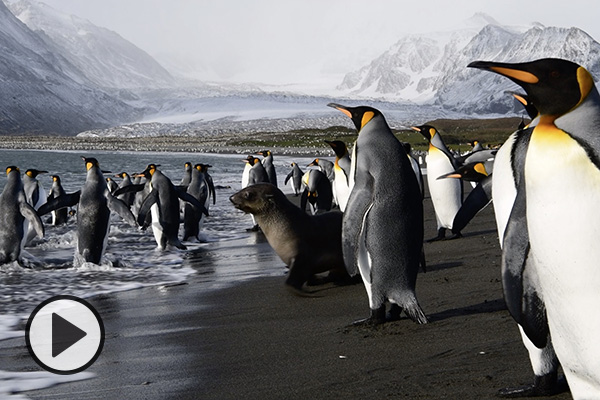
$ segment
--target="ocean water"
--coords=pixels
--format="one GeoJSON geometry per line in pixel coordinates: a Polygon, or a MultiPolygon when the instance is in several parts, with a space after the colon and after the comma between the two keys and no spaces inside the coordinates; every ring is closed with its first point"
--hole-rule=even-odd
{"type": "MultiPolygon", "coordinates": [[[[216,205],[210,204],[210,215],[205,221],[202,233],[205,243],[186,243],[187,250],[170,249],[163,251],[158,249],[150,228],[145,231],[129,226],[116,215],[111,215],[111,228],[107,250],[101,265],[89,264],[75,267],[73,263],[76,240],[75,217],[67,225],[55,227],[45,223],[46,235],[26,247],[22,256],[24,267],[16,263],[0,265],[0,340],[24,335],[22,328],[29,315],[39,303],[55,295],[71,295],[86,298],[101,294],[133,289],[151,285],[174,284],[193,277],[197,283],[208,289],[225,287],[256,276],[282,274],[281,265],[273,255],[273,268],[265,268],[259,254],[253,254],[253,242],[257,237],[245,231],[252,225],[250,217],[232,206],[228,198],[240,189],[244,155],[229,155],[184,153],[118,152],[46,151],[0,150],[0,191],[6,181],[5,168],[10,165],[17,165],[22,173],[31,168],[49,171],[37,177],[47,191],[51,188],[50,174],[60,175],[66,193],[78,191],[85,181],[86,172],[82,156],[97,158],[107,177],[125,171],[129,173],[142,172],[149,163],[160,165],[159,169],[176,184],[181,181],[185,162],[212,164],[210,172],[216,188],[216,205]],[[241,247],[241,250],[231,251],[231,247],[241,247]]],[[[71,379],[87,379],[93,375],[85,372],[68,377],[59,376],[44,372],[18,372],[3,371],[0,363],[0,397],[25,390],[50,386],[71,379]]],[[[291,193],[290,186],[284,187],[283,182],[290,169],[290,163],[294,161],[305,167],[312,158],[274,155],[274,160],[278,175],[279,187],[286,193],[291,193]]]]}

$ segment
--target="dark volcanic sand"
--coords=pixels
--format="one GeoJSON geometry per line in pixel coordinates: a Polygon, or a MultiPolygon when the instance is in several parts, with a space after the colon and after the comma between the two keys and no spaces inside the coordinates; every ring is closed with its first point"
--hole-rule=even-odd
{"type": "MultiPolygon", "coordinates": [[[[107,335],[103,354],[89,370],[97,374],[95,379],[60,385],[46,390],[24,393],[30,398],[55,399],[119,398],[138,399],[186,398],[211,399],[372,399],[395,398],[418,399],[493,399],[499,388],[530,383],[533,377],[526,352],[515,324],[505,308],[500,281],[500,253],[492,208],[490,205],[467,226],[462,239],[426,244],[427,272],[419,274],[416,294],[431,323],[418,326],[406,318],[374,328],[347,328],[352,321],[369,315],[367,296],[362,284],[338,287],[331,285],[314,288],[321,298],[298,298],[284,289],[284,268],[281,277],[259,278],[227,289],[204,291],[195,276],[185,285],[149,288],[99,297],[92,301],[103,317],[107,335]]],[[[0,342],[3,370],[39,370],[27,353],[23,339],[0,342]]],[[[433,237],[436,229],[430,199],[425,198],[426,237],[433,237]]],[[[265,242],[254,245],[265,254],[265,263],[279,262],[265,242]]],[[[230,246],[218,251],[244,252],[244,240],[241,247],[230,246]]],[[[552,399],[569,399],[570,395],[566,393],[552,399]]]]}

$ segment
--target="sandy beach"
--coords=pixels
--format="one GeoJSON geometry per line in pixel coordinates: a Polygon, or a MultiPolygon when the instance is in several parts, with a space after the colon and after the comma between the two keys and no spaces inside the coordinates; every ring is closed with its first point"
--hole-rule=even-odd
{"type": "MultiPolygon", "coordinates": [[[[253,260],[268,268],[281,266],[281,276],[256,278],[224,289],[199,290],[204,273],[210,273],[210,257],[197,259],[198,273],[182,285],[153,287],[97,297],[90,300],[102,315],[107,333],[103,353],[88,370],[96,374],[95,378],[23,394],[32,399],[86,399],[97,398],[160,399],[170,398],[187,399],[360,399],[404,398],[409,399],[478,399],[495,398],[497,389],[531,383],[533,375],[515,323],[506,311],[500,280],[500,254],[492,206],[488,206],[466,227],[462,239],[425,244],[428,272],[418,274],[417,296],[430,321],[428,325],[417,325],[406,318],[374,328],[347,327],[352,321],[369,316],[367,298],[363,285],[337,286],[331,284],[311,288],[319,297],[305,298],[292,295],[283,287],[285,268],[258,232],[249,238],[225,245],[216,243],[213,252],[244,257],[251,247],[253,260]]],[[[40,370],[29,356],[22,338],[0,341],[3,369],[13,371],[40,370]]],[[[433,237],[436,229],[430,198],[425,198],[425,237],[433,237]]],[[[571,394],[565,393],[551,399],[569,399],[571,394]]]]}

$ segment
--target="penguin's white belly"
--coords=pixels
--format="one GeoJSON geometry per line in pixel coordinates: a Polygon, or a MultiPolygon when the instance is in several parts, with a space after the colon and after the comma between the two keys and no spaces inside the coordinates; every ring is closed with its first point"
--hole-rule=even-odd
{"type": "Polygon", "coordinates": [[[160,223],[160,218],[159,220],[160,213],[159,209],[158,204],[154,203],[150,208],[152,224],[151,223],[153,234],[158,245],[161,246],[162,241],[164,234],[162,225],[160,223]]]}
{"type": "Polygon", "coordinates": [[[366,223],[368,215],[373,205],[372,203],[368,208],[363,217],[361,229],[359,235],[358,246],[358,253],[357,262],[360,274],[364,284],[368,296],[370,308],[372,309],[376,308],[373,302],[372,289],[372,283],[371,276],[372,260],[366,245],[366,223]]]}
{"type": "Polygon", "coordinates": [[[509,138],[499,150],[495,158],[494,167],[492,177],[492,196],[494,203],[494,209],[497,225],[500,243],[501,247],[503,243],[504,232],[516,197],[516,190],[511,163],[511,151],[517,135],[513,134],[509,138]]]}
{"type": "Polygon", "coordinates": [[[337,197],[337,202],[342,212],[345,210],[348,200],[350,193],[350,189],[348,185],[346,176],[342,169],[337,166],[334,171],[335,175],[334,186],[337,197]]]}
{"type": "Polygon", "coordinates": [[[527,218],[531,248],[540,281],[555,350],[562,365],[575,398],[600,398],[600,312],[600,247],[598,243],[600,232],[600,171],[590,162],[585,151],[573,140],[564,134],[557,135],[552,139],[540,139],[533,132],[525,167],[527,203],[527,218]]]}
{"type": "Polygon", "coordinates": [[[456,214],[460,208],[462,203],[461,187],[462,183],[459,179],[436,179],[440,176],[454,171],[454,168],[445,155],[438,150],[434,150],[440,154],[430,154],[427,158],[427,177],[429,190],[438,222],[438,228],[451,228],[456,214]]]}

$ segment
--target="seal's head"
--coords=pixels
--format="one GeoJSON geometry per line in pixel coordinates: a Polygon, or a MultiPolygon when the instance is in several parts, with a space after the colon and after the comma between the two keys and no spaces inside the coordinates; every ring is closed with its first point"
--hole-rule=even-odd
{"type": "Polygon", "coordinates": [[[283,194],[273,185],[269,183],[261,183],[249,186],[236,193],[230,197],[230,200],[236,208],[248,213],[255,215],[259,215],[267,211],[273,207],[276,201],[276,198],[283,194]]]}

